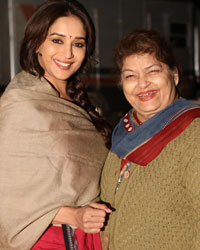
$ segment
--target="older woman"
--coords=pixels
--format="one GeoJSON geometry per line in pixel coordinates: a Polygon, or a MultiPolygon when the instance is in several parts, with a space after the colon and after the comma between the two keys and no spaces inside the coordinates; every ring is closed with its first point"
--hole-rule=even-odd
{"type": "Polygon", "coordinates": [[[101,179],[101,197],[103,201],[110,204],[114,210],[109,219],[102,236],[103,249],[116,250],[190,250],[200,249],[200,128],[200,107],[180,97],[176,88],[179,81],[179,72],[171,48],[157,32],[153,31],[140,30],[127,34],[120,42],[116,50],[116,60],[121,79],[124,94],[127,100],[131,104],[132,108],[120,121],[113,132],[111,153],[109,153],[101,179]]]}

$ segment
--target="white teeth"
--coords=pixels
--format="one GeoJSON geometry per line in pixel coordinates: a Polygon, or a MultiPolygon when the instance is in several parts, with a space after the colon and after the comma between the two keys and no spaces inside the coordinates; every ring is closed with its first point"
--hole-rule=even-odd
{"type": "Polygon", "coordinates": [[[146,93],[142,94],[137,95],[140,97],[145,97],[153,94],[157,92],[156,91],[153,91],[151,92],[146,93]]]}
{"type": "Polygon", "coordinates": [[[69,63],[65,63],[55,60],[56,63],[62,66],[66,67],[70,65],[69,63]]]}

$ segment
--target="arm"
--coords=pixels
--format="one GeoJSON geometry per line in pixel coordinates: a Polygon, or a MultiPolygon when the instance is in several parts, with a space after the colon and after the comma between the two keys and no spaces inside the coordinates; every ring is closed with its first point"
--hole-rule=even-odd
{"type": "Polygon", "coordinates": [[[193,210],[196,222],[195,229],[196,233],[196,237],[194,242],[195,248],[193,249],[198,250],[200,250],[200,184],[200,157],[196,157],[192,159],[188,167],[187,166],[186,177],[186,187],[188,191],[188,195],[191,201],[192,210],[193,210]]]}
{"type": "Polygon", "coordinates": [[[189,144],[187,148],[186,159],[189,159],[186,169],[185,174],[185,182],[186,188],[188,192],[188,197],[190,198],[192,210],[194,214],[195,222],[195,224],[194,229],[196,234],[194,238],[194,246],[196,246],[192,249],[199,250],[200,250],[200,136],[199,131],[200,119],[195,119],[188,128],[188,133],[187,138],[191,138],[190,139],[192,143],[189,144]],[[194,128],[193,130],[191,129],[194,128]]]}
{"type": "Polygon", "coordinates": [[[77,227],[87,233],[96,233],[100,232],[100,230],[104,225],[106,213],[110,213],[111,211],[110,209],[105,206],[107,205],[96,203],[90,203],[89,205],[82,207],[61,207],[57,214],[54,218],[52,222],[52,224],[69,224],[77,227]]]}

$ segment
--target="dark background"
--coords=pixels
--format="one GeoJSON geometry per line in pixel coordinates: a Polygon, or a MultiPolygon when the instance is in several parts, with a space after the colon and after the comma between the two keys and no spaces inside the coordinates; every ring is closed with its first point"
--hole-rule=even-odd
{"type": "MultiPolygon", "coordinates": [[[[112,59],[114,47],[122,35],[132,30],[140,28],[155,29],[159,31],[172,43],[177,60],[182,67],[182,80],[179,86],[179,91],[183,97],[199,102],[200,96],[200,48],[200,0],[194,0],[122,0],[80,0],[88,10],[95,24],[97,37],[96,50],[95,56],[98,62],[93,69],[89,78],[84,79],[91,100],[95,106],[98,106],[103,116],[114,126],[118,121],[130,108],[124,97],[118,82],[113,72],[113,63],[112,59]]],[[[32,14],[34,10],[44,0],[1,0],[0,17],[0,29],[1,33],[0,46],[0,91],[2,93],[9,82],[20,69],[18,56],[20,44],[26,22],[32,14]]]]}

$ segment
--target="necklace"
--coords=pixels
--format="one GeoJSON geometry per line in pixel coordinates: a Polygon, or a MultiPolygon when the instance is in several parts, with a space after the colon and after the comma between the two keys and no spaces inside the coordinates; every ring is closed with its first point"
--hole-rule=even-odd
{"type": "Polygon", "coordinates": [[[142,123],[138,118],[136,112],[134,110],[133,115],[134,118],[138,124],[139,125],[143,124],[142,123]]]}

